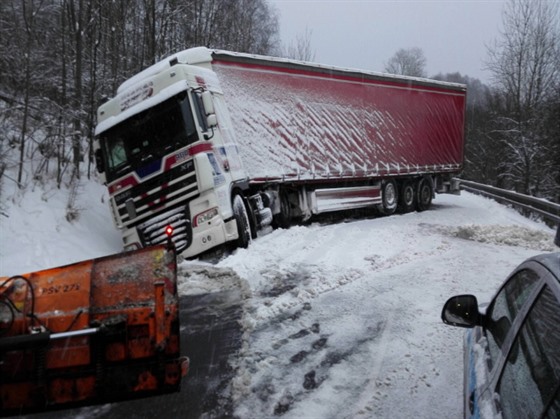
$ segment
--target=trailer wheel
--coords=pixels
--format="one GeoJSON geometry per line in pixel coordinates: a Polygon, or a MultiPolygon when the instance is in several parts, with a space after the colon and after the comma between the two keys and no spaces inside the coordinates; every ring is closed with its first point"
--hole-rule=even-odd
{"type": "Polygon", "coordinates": [[[384,215],[390,215],[394,214],[397,208],[398,204],[398,192],[396,182],[392,180],[384,181],[381,188],[382,196],[382,203],[379,208],[379,211],[384,215]]]}
{"type": "Polygon", "coordinates": [[[238,236],[237,242],[237,246],[241,248],[247,248],[251,240],[252,235],[251,228],[247,211],[243,198],[238,194],[236,194],[233,199],[233,204],[232,202],[234,216],[237,226],[238,236]]]}
{"type": "Polygon", "coordinates": [[[413,181],[405,181],[402,185],[400,189],[399,204],[399,208],[400,212],[405,213],[411,212],[415,210],[416,204],[416,192],[415,185],[413,181]]]}
{"type": "Polygon", "coordinates": [[[418,211],[424,211],[429,209],[432,203],[433,189],[431,182],[428,178],[422,178],[418,183],[417,192],[416,197],[417,195],[417,207],[418,211]]]}

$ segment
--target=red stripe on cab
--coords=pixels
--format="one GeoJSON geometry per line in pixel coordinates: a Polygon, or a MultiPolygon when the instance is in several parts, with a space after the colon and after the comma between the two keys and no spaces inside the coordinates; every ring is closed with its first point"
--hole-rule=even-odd
{"type": "Polygon", "coordinates": [[[110,195],[112,195],[121,190],[132,186],[136,186],[139,182],[133,177],[135,176],[130,176],[128,177],[123,179],[113,184],[108,186],[109,191],[110,195]]]}
{"type": "Polygon", "coordinates": [[[197,154],[206,152],[210,152],[214,149],[212,149],[212,145],[209,143],[202,143],[193,146],[188,149],[189,155],[193,156],[197,154]]]}

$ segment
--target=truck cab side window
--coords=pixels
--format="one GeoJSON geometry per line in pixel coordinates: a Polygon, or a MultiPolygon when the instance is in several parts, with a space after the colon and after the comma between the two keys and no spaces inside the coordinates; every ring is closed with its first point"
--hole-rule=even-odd
{"type": "Polygon", "coordinates": [[[196,92],[193,92],[192,95],[194,107],[194,111],[197,117],[198,122],[202,132],[208,131],[208,128],[206,120],[206,116],[204,108],[200,94],[196,92]]]}
{"type": "Polygon", "coordinates": [[[110,144],[109,148],[110,148],[108,156],[110,160],[109,164],[111,168],[115,168],[126,162],[127,160],[126,154],[123,141],[120,137],[110,144]]]}
{"type": "Polygon", "coordinates": [[[180,102],[183,120],[185,127],[187,139],[187,143],[191,144],[197,141],[198,137],[194,120],[191,108],[187,97],[180,102]]]}
{"type": "Polygon", "coordinates": [[[486,333],[490,355],[491,365],[495,365],[498,358],[507,335],[517,315],[539,278],[537,274],[533,271],[526,269],[517,273],[511,278],[507,282],[492,302],[487,314],[486,333]]]}
{"type": "Polygon", "coordinates": [[[504,417],[538,418],[543,416],[556,418],[560,417],[560,401],[559,397],[560,377],[560,336],[557,331],[560,323],[560,305],[549,287],[545,287],[533,306],[512,346],[502,373],[498,387],[504,417]]]}

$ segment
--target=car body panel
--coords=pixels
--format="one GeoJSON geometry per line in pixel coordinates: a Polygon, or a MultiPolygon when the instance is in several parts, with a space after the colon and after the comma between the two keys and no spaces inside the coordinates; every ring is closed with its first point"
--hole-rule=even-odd
{"type": "MultiPolygon", "coordinates": [[[[464,356],[464,417],[472,419],[502,418],[500,400],[500,396],[496,391],[509,355],[518,335],[534,305],[546,286],[552,291],[560,307],[560,253],[553,253],[536,256],[525,261],[521,264],[507,277],[491,300],[487,310],[483,315],[483,324],[488,324],[496,299],[514,277],[516,281],[525,280],[523,272],[532,272],[538,276],[533,282],[523,286],[521,300],[518,311],[513,315],[513,321],[508,326],[504,340],[493,361],[490,354],[488,338],[489,331],[485,326],[480,325],[468,330],[464,338],[465,351],[464,356]]],[[[511,293],[506,293],[508,297],[511,298],[511,293]]],[[[512,302],[508,300],[508,307],[512,302]]]]}

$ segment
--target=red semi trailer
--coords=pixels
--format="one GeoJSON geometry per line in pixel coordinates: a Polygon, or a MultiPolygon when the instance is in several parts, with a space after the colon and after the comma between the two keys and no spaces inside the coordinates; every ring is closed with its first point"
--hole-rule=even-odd
{"type": "Polygon", "coordinates": [[[466,89],[464,85],[354,70],[283,59],[199,48],[194,48],[176,54],[150,67],[123,83],[114,98],[99,107],[96,148],[98,168],[110,191],[110,203],[117,228],[122,229],[125,248],[131,248],[157,244],[166,240],[165,227],[173,228],[178,250],[189,258],[230,240],[245,248],[258,229],[271,225],[286,227],[295,220],[306,220],[315,214],[362,207],[375,207],[383,214],[428,209],[434,193],[457,192],[459,187],[452,180],[463,168],[466,89]]]}

